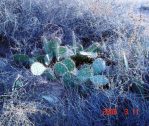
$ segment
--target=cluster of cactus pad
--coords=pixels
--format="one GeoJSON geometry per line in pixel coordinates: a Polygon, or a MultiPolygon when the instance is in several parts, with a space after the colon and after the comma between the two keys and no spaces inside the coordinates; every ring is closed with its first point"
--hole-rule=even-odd
{"type": "Polygon", "coordinates": [[[74,87],[78,85],[80,85],[89,81],[96,87],[104,86],[105,85],[109,83],[108,79],[103,74],[106,68],[106,64],[104,60],[98,57],[99,51],[100,53],[101,48],[100,44],[97,42],[93,43],[92,45],[85,49],[84,50],[81,44],[77,43],[75,38],[75,34],[73,32],[73,44],[72,46],[68,45],[64,46],[61,46],[61,40],[57,38],[53,38],[49,40],[48,41],[45,37],[43,40],[43,47],[44,53],[41,55],[36,54],[36,56],[30,57],[24,54],[15,54],[14,56],[14,60],[18,63],[28,63],[30,67],[30,69],[33,75],[46,77],[48,80],[53,81],[59,80],[59,81],[63,82],[64,86],[67,87],[74,87]],[[79,62],[79,60],[83,60],[83,59],[87,60],[85,62],[81,61],[81,64],[78,65],[77,62],[79,62]]]}

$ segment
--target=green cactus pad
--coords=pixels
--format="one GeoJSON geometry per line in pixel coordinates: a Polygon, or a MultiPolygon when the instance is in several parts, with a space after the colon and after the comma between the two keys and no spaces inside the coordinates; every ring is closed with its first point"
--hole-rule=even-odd
{"type": "Polygon", "coordinates": [[[80,51],[83,51],[83,46],[81,44],[77,44],[77,50],[76,50],[78,54],[80,51]]]}
{"type": "Polygon", "coordinates": [[[20,63],[29,63],[29,59],[30,59],[27,55],[23,54],[15,54],[14,57],[14,61],[20,63]]]}
{"type": "Polygon", "coordinates": [[[89,68],[90,70],[91,66],[90,64],[84,64],[82,65],[81,65],[80,69],[89,68]]]}
{"type": "Polygon", "coordinates": [[[84,68],[83,68],[78,71],[77,76],[80,80],[81,81],[83,82],[88,80],[92,75],[93,77],[93,69],[92,69],[88,67],[84,68]]]}
{"type": "Polygon", "coordinates": [[[64,46],[60,46],[59,49],[59,54],[63,55],[64,54],[67,52],[67,48],[64,46]]]}
{"type": "Polygon", "coordinates": [[[52,51],[60,45],[60,40],[58,38],[54,38],[50,40],[44,39],[43,44],[44,51],[48,54],[48,53],[52,53],[50,52],[52,51]]]}
{"type": "Polygon", "coordinates": [[[59,56],[60,58],[64,58],[67,54],[67,47],[64,46],[60,46],[59,49],[59,56]]]}
{"type": "Polygon", "coordinates": [[[65,64],[61,63],[62,62],[57,62],[54,66],[54,72],[56,75],[57,76],[61,76],[64,75],[67,71],[68,73],[68,69],[65,64]]]}
{"type": "Polygon", "coordinates": [[[91,81],[95,86],[100,87],[98,86],[103,86],[109,83],[109,81],[106,76],[102,75],[96,75],[91,77],[90,78],[91,81]]]}
{"type": "Polygon", "coordinates": [[[49,68],[41,75],[47,78],[48,80],[52,81],[56,80],[56,78],[54,74],[54,73],[51,68],[49,68]]]}
{"type": "Polygon", "coordinates": [[[92,65],[94,72],[95,75],[100,74],[105,71],[106,67],[106,64],[104,60],[100,58],[99,58],[95,60],[92,65]]]}
{"type": "Polygon", "coordinates": [[[45,63],[44,57],[45,59],[45,55],[38,55],[34,57],[33,56],[32,61],[37,62],[39,62],[43,64],[45,63]]]}
{"type": "Polygon", "coordinates": [[[92,58],[95,58],[99,55],[95,52],[90,52],[80,51],[80,55],[85,56],[92,58]]]}
{"type": "Polygon", "coordinates": [[[64,60],[63,59],[62,63],[65,64],[69,71],[73,71],[75,68],[75,64],[73,60],[69,58],[64,60]]]}
{"type": "Polygon", "coordinates": [[[98,48],[99,50],[100,44],[97,42],[94,43],[88,47],[85,51],[90,52],[97,52],[98,48]]]}
{"type": "Polygon", "coordinates": [[[44,58],[44,63],[45,65],[49,65],[51,63],[52,59],[53,58],[51,54],[46,54],[44,58]]]}
{"type": "Polygon", "coordinates": [[[74,56],[75,54],[72,48],[73,47],[67,46],[66,45],[67,49],[66,57],[74,56]]]}
{"type": "Polygon", "coordinates": [[[79,80],[75,75],[69,72],[68,72],[64,74],[62,78],[63,80],[64,86],[67,87],[73,87],[77,85],[79,85],[80,81],[79,80]]]}
{"type": "Polygon", "coordinates": [[[42,43],[44,44],[43,47],[46,53],[48,54],[52,53],[55,58],[56,56],[57,60],[59,56],[58,57],[59,52],[59,48],[60,42],[58,41],[61,41],[57,38],[53,38],[55,39],[48,40],[50,41],[46,40],[42,43]]]}
{"type": "Polygon", "coordinates": [[[42,64],[39,62],[34,62],[31,66],[30,71],[31,69],[32,74],[38,76],[42,75],[47,68],[42,64]]]}
{"type": "Polygon", "coordinates": [[[77,45],[76,38],[76,36],[73,30],[72,32],[72,37],[73,49],[75,55],[76,55],[77,45]]]}

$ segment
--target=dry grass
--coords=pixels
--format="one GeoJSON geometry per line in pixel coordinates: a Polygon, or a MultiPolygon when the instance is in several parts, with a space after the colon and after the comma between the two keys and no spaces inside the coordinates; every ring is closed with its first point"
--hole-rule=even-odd
{"type": "Polygon", "coordinates": [[[18,101],[18,103],[16,103],[16,100],[14,104],[12,100],[8,100],[10,101],[5,102],[3,107],[3,111],[0,117],[0,125],[3,126],[34,126],[34,122],[32,122],[30,118],[29,117],[29,116],[38,114],[40,113],[42,115],[47,115],[49,118],[50,116],[45,110],[41,109],[44,108],[44,105],[42,105],[38,102],[28,102],[18,101]]]}
{"type": "MultiPolygon", "coordinates": [[[[63,124],[61,125],[65,125],[65,115],[68,119],[67,122],[71,123],[71,121],[77,122],[79,121],[88,125],[97,120],[96,115],[99,114],[99,108],[96,107],[102,106],[100,101],[102,100],[103,94],[107,97],[111,96],[112,92],[114,94],[114,90],[118,91],[117,97],[124,95],[127,97],[127,93],[130,91],[124,91],[124,87],[128,85],[131,87],[132,85],[132,80],[135,81],[142,86],[143,79],[142,78],[142,74],[147,70],[146,66],[149,65],[144,63],[149,53],[149,48],[145,49],[144,43],[141,40],[141,38],[144,38],[144,35],[149,36],[148,32],[149,28],[145,26],[148,24],[145,16],[135,13],[134,12],[132,7],[128,8],[127,12],[124,13],[119,9],[116,10],[116,5],[110,1],[98,0],[100,1],[90,0],[92,1],[86,0],[81,0],[80,2],[76,0],[74,3],[76,7],[77,3],[81,7],[76,9],[81,9],[75,15],[83,16],[84,10],[91,12],[95,17],[91,17],[93,18],[100,17],[106,19],[109,24],[106,24],[107,26],[112,24],[114,27],[113,31],[118,34],[118,38],[111,44],[105,42],[105,48],[109,55],[110,59],[117,62],[117,65],[115,69],[115,75],[111,75],[109,72],[109,76],[111,84],[111,91],[104,90],[97,98],[93,91],[93,97],[95,97],[95,100],[91,99],[89,100],[93,102],[86,103],[87,100],[82,99],[78,94],[70,95],[72,92],[66,97],[68,104],[63,101],[63,104],[59,104],[59,109],[53,119],[60,123],[62,117],[63,124]],[[84,110],[87,109],[88,113],[84,110]],[[95,117],[91,114],[94,113],[95,117]],[[122,13],[120,16],[118,13],[122,13]],[[79,106],[77,101],[79,101],[79,106]],[[144,28],[144,31],[141,29],[144,28]]],[[[0,126],[34,126],[35,124],[30,120],[28,115],[39,113],[48,115],[50,117],[51,115],[45,111],[40,109],[44,107],[38,102],[29,102],[28,99],[33,100],[33,95],[37,96],[35,100],[40,100],[37,98],[41,98],[41,94],[45,94],[52,91],[50,87],[48,82],[44,82],[43,77],[35,78],[26,72],[26,75],[22,77],[27,87],[20,89],[16,92],[12,92],[14,97],[9,100],[5,100],[4,104],[0,118],[0,126]]],[[[56,85],[53,94],[60,96],[60,90],[56,85]]],[[[68,5],[67,0],[61,5],[68,5]]],[[[107,30],[100,27],[98,28],[102,31],[107,30]]],[[[68,13],[68,11],[64,11],[66,16],[68,13]]],[[[100,23],[100,20],[94,23],[100,23]]],[[[149,39],[146,39],[146,42],[149,42],[149,39]]],[[[104,119],[110,122],[110,119],[104,119]]],[[[56,9],[56,5],[52,8],[56,9]]],[[[116,98],[115,94],[113,98],[117,99],[116,98]]],[[[25,43],[26,46],[29,43],[25,43]]],[[[17,47],[15,50],[19,50],[17,47]]],[[[100,25],[105,25],[104,23],[100,25]]],[[[47,4],[47,8],[49,7],[47,4]]],[[[141,93],[142,97],[144,97],[141,93]]],[[[69,5],[72,6],[73,4],[69,5]]]]}

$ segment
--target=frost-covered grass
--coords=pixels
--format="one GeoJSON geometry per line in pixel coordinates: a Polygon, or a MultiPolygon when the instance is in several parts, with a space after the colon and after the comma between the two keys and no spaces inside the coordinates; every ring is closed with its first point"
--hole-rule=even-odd
{"type": "MultiPolygon", "coordinates": [[[[93,0],[65,0],[61,1],[57,0],[0,0],[0,35],[5,36],[10,46],[9,48],[11,53],[6,55],[9,57],[5,57],[0,65],[0,89],[1,99],[0,103],[1,107],[0,126],[52,126],[56,125],[61,126],[125,126],[144,126],[149,125],[149,60],[149,46],[148,23],[144,15],[134,11],[134,5],[118,3],[116,1],[108,0],[101,0],[97,1],[93,0]],[[91,41],[99,41],[102,45],[103,50],[101,57],[108,61],[112,61],[116,63],[113,65],[108,65],[104,74],[107,76],[110,81],[108,87],[104,87],[100,89],[90,89],[89,93],[85,95],[81,95],[79,91],[74,89],[67,89],[59,82],[50,82],[41,76],[33,76],[29,69],[15,64],[12,58],[15,53],[22,53],[31,56],[36,53],[37,50],[42,52],[42,38],[44,37],[48,38],[55,37],[62,39],[63,44],[72,44],[72,31],[75,32],[77,42],[81,43],[85,46],[91,44],[91,41]],[[115,116],[103,116],[102,112],[104,108],[116,108],[120,112],[115,116]],[[131,113],[127,116],[122,114],[124,109],[128,108],[130,111],[137,107],[140,113],[136,116],[131,113]],[[14,83],[23,83],[22,87],[16,90],[12,90],[14,83]],[[43,96],[47,96],[51,96],[49,103],[41,97],[43,96]],[[53,96],[56,101],[52,101],[53,96]]],[[[4,51],[0,49],[0,54],[4,51]]]]}

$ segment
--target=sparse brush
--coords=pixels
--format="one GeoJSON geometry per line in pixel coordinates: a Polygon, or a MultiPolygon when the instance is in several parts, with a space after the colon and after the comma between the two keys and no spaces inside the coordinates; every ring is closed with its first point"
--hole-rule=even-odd
{"type": "Polygon", "coordinates": [[[21,102],[20,100],[20,103],[16,105],[14,105],[12,101],[8,101],[8,103],[5,103],[3,107],[3,111],[0,117],[0,125],[3,126],[19,126],[23,125],[28,126],[34,126],[34,122],[31,121],[29,117],[29,115],[36,114],[39,112],[40,113],[49,115],[47,113],[37,108],[38,103],[34,102],[21,102]]]}

